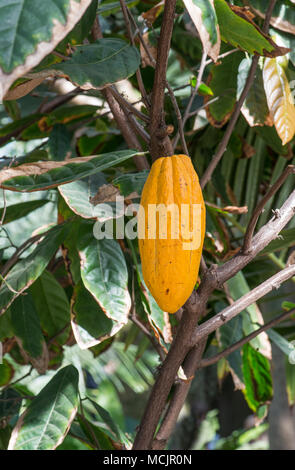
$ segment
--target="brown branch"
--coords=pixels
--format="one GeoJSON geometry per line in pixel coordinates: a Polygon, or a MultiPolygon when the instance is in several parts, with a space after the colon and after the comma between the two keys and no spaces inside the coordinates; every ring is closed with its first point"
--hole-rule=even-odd
{"type": "MultiPolygon", "coordinates": [[[[194,101],[195,97],[198,92],[199,88],[201,84],[206,65],[206,60],[207,56],[206,52],[203,52],[199,70],[197,78],[196,86],[195,87],[192,91],[191,96],[186,108],[183,119],[182,124],[182,131],[184,131],[184,127],[189,117],[190,111],[194,101]]],[[[178,132],[175,137],[173,145],[175,150],[177,145],[179,137],[179,132],[178,132]]]]}
{"type": "Polygon", "coordinates": [[[168,136],[164,116],[164,99],[166,84],[166,73],[168,61],[168,57],[174,22],[174,16],[175,12],[176,0],[165,1],[163,17],[157,51],[157,58],[152,95],[152,103],[150,115],[151,120],[150,129],[151,140],[150,147],[150,151],[153,160],[165,156],[173,155],[173,149],[172,144],[168,136]]]}
{"type": "Polygon", "coordinates": [[[245,344],[256,337],[263,332],[271,328],[289,317],[295,313],[295,308],[284,313],[272,320],[253,332],[217,354],[208,358],[203,358],[198,365],[198,369],[206,367],[216,363],[221,359],[227,356],[233,352],[240,348],[245,344]]]}
{"type": "MultiPolygon", "coordinates": [[[[287,167],[281,175],[268,191],[258,204],[255,209],[249,223],[245,234],[243,247],[242,249],[243,253],[247,254],[250,249],[253,236],[257,221],[259,217],[262,212],[265,205],[279,189],[285,181],[290,174],[295,174],[295,165],[288,165],[287,167]]],[[[280,215],[276,212],[277,217],[280,215]]]]}

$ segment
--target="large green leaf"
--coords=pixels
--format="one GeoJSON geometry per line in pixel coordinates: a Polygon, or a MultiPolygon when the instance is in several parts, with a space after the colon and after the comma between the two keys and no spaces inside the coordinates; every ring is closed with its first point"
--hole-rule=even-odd
{"type": "Polygon", "coordinates": [[[104,38],[98,40],[94,43],[76,47],[76,49],[71,58],[64,62],[54,64],[48,70],[64,76],[65,74],[76,86],[80,86],[83,89],[88,89],[95,88],[100,89],[118,81],[128,78],[135,73],[140,64],[140,55],[137,49],[120,39],[112,38],[104,38]]]}
{"type": "Polygon", "coordinates": [[[128,278],[127,268],[125,260],[119,244],[115,240],[109,239],[105,239],[99,240],[94,237],[93,230],[93,224],[85,223],[81,226],[80,233],[80,237],[78,241],[78,246],[81,263],[81,276],[85,286],[93,296],[107,316],[113,320],[123,324],[127,323],[128,315],[131,305],[131,301],[127,286],[128,278]]]}
{"type": "Polygon", "coordinates": [[[44,342],[44,338],[42,332],[40,322],[32,297],[29,292],[28,294],[19,296],[11,305],[11,321],[13,326],[14,334],[20,339],[23,348],[31,357],[36,358],[42,355],[42,346],[44,342]]]}
{"type": "Polygon", "coordinates": [[[50,230],[49,232],[29,256],[19,261],[9,272],[0,288],[0,314],[2,314],[14,300],[32,284],[42,273],[50,260],[64,239],[70,227],[69,223],[64,225],[59,225],[50,230]]]}
{"type": "Polygon", "coordinates": [[[94,299],[92,295],[85,288],[81,280],[74,288],[73,296],[71,304],[72,320],[72,327],[75,338],[80,348],[85,349],[92,347],[111,337],[119,331],[123,324],[114,321],[107,317],[99,305],[94,299]]]}
{"type": "Polygon", "coordinates": [[[67,162],[40,162],[36,164],[25,164],[2,171],[0,182],[1,187],[15,191],[28,192],[42,190],[51,188],[89,176],[113,166],[126,160],[139,153],[134,150],[123,150],[96,156],[78,158],[74,158],[67,162]]]}
{"type": "Polygon", "coordinates": [[[243,346],[243,371],[245,387],[244,394],[249,407],[255,412],[258,410],[259,406],[271,400],[272,396],[272,380],[269,361],[261,354],[248,344],[243,346]]]}
{"type": "Polygon", "coordinates": [[[263,56],[272,56],[283,55],[288,51],[282,50],[268,37],[253,24],[246,15],[242,18],[243,12],[240,10],[238,15],[232,10],[225,0],[214,0],[214,3],[217,15],[222,40],[242,49],[251,54],[257,53],[263,56]]]}
{"type": "Polygon", "coordinates": [[[60,333],[56,338],[57,342],[63,344],[67,338],[69,333],[65,330],[66,326],[70,324],[70,305],[66,293],[50,271],[45,270],[39,278],[35,282],[30,289],[34,299],[34,303],[39,316],[42,328],[48,335],[50,338],[60,333]]]}
{"type": "Polygon", "coordinates": [[[19,419],[13,431],[9,445],[9,450],[50,450],[54,449],[61,444],[76,414],[78,403],[78,371],[70,364],[59,371],[34,399],[26,410],[19,419]]]}
{"type": "Polygon", "coordinates": [[[48,0],[45,7],[43,2],[37,2],[34,0],[0,0],[0,13],[1,19],[0,32],[1,36],[0,55],[0,81],[1,85],[0,93],[4,95],[14,80],[23,75],[40,62],[45,56],[49,54],[74,26],[79,20],[92,1],[90,0],[48,0]]]}
{"type": "Polygon", "coordinates": [[[59,187],[59,192],[73,212],[84,218],[96,218],[102,221],[114,218],[115,216],[113,212],[113,203],[108,202],[94,205],[91,200],[102,186],[107,184],[107,181],[105,177],[102,173],[96,173],[80,180],[59,187]]]}

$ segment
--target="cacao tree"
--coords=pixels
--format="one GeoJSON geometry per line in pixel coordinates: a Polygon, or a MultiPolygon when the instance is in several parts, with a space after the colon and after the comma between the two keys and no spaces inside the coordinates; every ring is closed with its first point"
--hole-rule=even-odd
{"type": "MultiPolygon", "coordinates": [[[[289,411],[295,402],[295,295],[295,219],[294,162],[295,6],[292,0],[165,0],[59,0],[43,2],[32,0],[0,0],[0,195],[0,450],[109,450],[239,448],[269,432],[271,448],[277,447],[272,426],[295,437],[295,423],[289,411]],[[252,419],[250,429],[239,429],[226,438],[219,438],[216,406],[221,384],[230,378],[252,419]],[[183,251],[182,239],[172,239],[172,213],[155,214],[159,232],[146,242],[151,220],[144,217],[141,237],[138,224],[141,207],[162,205],[164,209],[172,203],[189,205],[187,231],[198,236],[199,244],[183,251]],[[284,395],[284,420],[277,419],[278,394],[284,395]],[[192,204],[201,205],[193,226],[192,204]],[[163,220],[168,221],[169,234],[160,232],[163,220]],[[189,413],[183,416],[186,403],[189,413]]],[[[280,447],[292,448],[292,438],[283,440],[280,447]]],[[[184,226],[177,218],[176,228],[184,226]]]]}

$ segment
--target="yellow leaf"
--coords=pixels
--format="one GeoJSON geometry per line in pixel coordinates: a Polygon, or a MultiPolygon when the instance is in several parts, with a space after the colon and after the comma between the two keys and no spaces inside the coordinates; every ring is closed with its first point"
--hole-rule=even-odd
{"type": "Polygon", "coordinates": [[[292,139],[295,133],[295,110],[293,97],[290,88],[284,69],[278,58],[266,58],[264,64],[263,72],[264,86],[269,109],[275,125],[278,134],[284,145],[292,139]]]}

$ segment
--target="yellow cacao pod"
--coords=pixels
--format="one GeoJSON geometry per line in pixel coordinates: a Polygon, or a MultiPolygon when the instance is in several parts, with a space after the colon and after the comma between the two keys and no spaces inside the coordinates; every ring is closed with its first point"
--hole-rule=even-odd
{"type": "Polygon", "coordinates": [[[172,155],[174,156],[158,158],[153,164],[143,189],[138,217],[138,227],[139,247],[144,281],[161,309],[170,313],[175,313],[185,302],[189,297],[197,281],[205,231],[205,206],[199,180],[189,157],[185,155],[172,155]]]}

